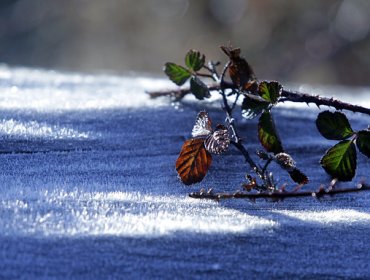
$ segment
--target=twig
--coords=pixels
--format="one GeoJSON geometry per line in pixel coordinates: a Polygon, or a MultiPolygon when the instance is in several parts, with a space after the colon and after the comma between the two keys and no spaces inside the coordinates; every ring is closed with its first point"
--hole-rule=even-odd
{"type": "Polygon", "coordinates": [[[240,141],[236,142],[235,141],[231,141],[231,145],[232,144],[241,152],[244,157],[246,161],[257,174],[261,177],[262,176],[263,178],[263,173],[254,162],[250,156],[248,151],[246,149],[241,143],[240,141]]]}
{"type": "Polygon", "coordinates": [[[189,197],[193,198],[204,199],[218,200],[225,199],[249,199],[254,200],[260,198],[281,200],[285,198],[298,197],[314,197],[318,198],[329,195],[329,196],[344,193],[348,193],[364,191],[370,191],[370,186],[363,183],[360,183],[357,187],[351,188],[331,188],[327,189],[321,188],[316,191],[301,191],[297,192],[291,191],[292,192],[282,191],[267,192],[251,193],[240,192],[230,193],[224,193],[202,192],[204,191],[190,193],[189,197]]]}
{"type": "Polygon", "coordinates": [[[198,76],[204,77],[212,79],[214,78],[212,75],[203,73],[197,73],[197,77],[198,76]]]}
{"type": "MultiPolygon", "coordinates": [[[[246,161],[263,182],[261,186],[257,183],[257,179],[248,174],[246,176],[249,181],[249,183],[243,185],[245,190],[249,190],[253,189],[258,192],[247,193],[239,191],[232,193],[213,193],[211,190],[207,192],[203,190],[189,194],[191,198],[220,200],[220,199],[243,198],[254,200],[258,198],[266,198],[276,200],[282,200],[289,197],[298,197],[313,196],[317,198],[328,195],[333,195],[341,193],[346,193],[370,190],[370,186],[362,183],[358,184],[357,187],[339,189],[335,188],[336,179],[333,184],[327,188],[321,187],[316,191],[300,191],[300,187],[307,182],[307,178],[298,186],[291,191],[286,191],[284,186],[279,189],[276,188],[272,174],[267,171],[267,167],[275,158],[269,157],[263,167],[256,164],[251,157],[246,147],[242,144],[242,140],[239,136],[235,126],[232,114],[237,104],[240,95],[244,95],[246,99],[249,94],[256,94],[251,97],[256,101],[264,102],[258,95],[255,88],[244,90],[238,87],[233,83],[225,81],[226,73],[229,68],[230,76],[232,80],[236,71],[239,76],[237,78],[241,79],[241,74],[252,73],[243,77],[253,78],[253,85],[259,85],[247,62],[243,60],[239,63],[239,49],[230,49],[230,51],[225,51],[226,48],[222,47],[225,53],[229,56],[230,60],[223,69],[221,75],[218,74],[215,63],[209,62],[208,66],[204,65],[201,67],[210,73],[193,73],[191,74],[212,79],[215,83],[211,84],[207,86],[209,91],[218,91],[222,98],[222,107],[226,115],[226,121],[232,134],[229,142],[236,147],[244,157],[246,161]],[[235,96],[233,103],[229,103],[228,97],[235,96]]],[[[305,103],[313,103],[318,106],[327,106],[332,107],[338,110],[346,110],[370,115],[370,109],[358,105],[354,105],[330,98],[287,90],[283,89],[278,99],[278,103],[287,101],[305,103]]],[[[163,96],[172,96],[178,99],[182,99],[186,95],[191,93],[190,88],[182,88],[178,89],[146,92],[153,98],[163,96]]],[[[288,170],[293,180],[298,181],[293,177],[293,173],[288,170]]],[[[172,80],[175,78],[169,75],[172,80]]],[[[269,101],[268,106],[272,107],[269,101]]]]}
{"type": "Polygon", "coordinates": [[[263,167],[261,171],[262,171],[262,172],[264,175],[266,171],[268,166],[272,161],[274,159],[271,157],[269,157],[263,167]]]}
{"type": "MultiPolygon", "coordinates": [[[[288,101],[292,102],[309,103],[313,103],[319,106],[327,106],[332,107],[338,110],[346,110],[365,114],[370,115],[370,108],[368,108],[343,102],[332,98],[322,97],[316,95],[312,95],[295,91],[283,90],[282,93],[282,98],[278,102],[284,102],[288,101]]],[[[156,91],[149,91],[148,93],[150,97],[155,98],[161,96],[174,96],[181,99],[187,94],[191,93],[190,88],[183,88],[181,89],[166,90],[156,91]]],[[[208,86],[209,90],[212,91],[220,90],[221,88],[220,84],[215,83],[208,86]]],[[[228,89],[235,88],[231,83],[224,82],[222,86],[224,89],[228,89]]]]}
{"type": "MultiPolygon", "coordinates": [[[[151,98],[155,98],[163,96],[173,96],[177,98],[183,98],[183,97],[191,92],[189,87],[185,87],[187,88],[168,89],[155,91],[146,91],[149,95],[151,98]]],[[[211,91],[215,91],[220,89],[220,87],[218,83],[216,83],[209,85],[208,88],[211,91]]]]}
{"type": "Polygon", "coordinates": [[[216,68],[219,64],[220,66],[220,62],[216,62],[216,63],[212,61],[211,60],[208,64],[208,65],[209,66],[205,65],[202,67],[207,70],[211,73],[212,73],[214,81],[218,82],[220,78],[216,68]]]}
{"type": "Polygon", "coordinates": [[[370,109],[360,106],[347,103],[331,98],[321,97],[317,95],[315,96],[308,94],[304,93],[294,92],[283,90],[281,95],[285,98],[278,102],[290,101],[290,102],[313,103],[319,106],[329,106],[334,108],[338,110],[346,110],[354,112],[357,112],[365,114],[370,115],[370,109]]]}
{"type": "Polygon", "coordinates": [[[244,157],[246,161],[250,166],[258,175],[261,179],[265,179],[264,178],[263,174],[260,169],[255,163],[250,156],[249,153],[246,148],[242,145],[241,140],[234,124],[234,118],[232,117],[232,113],[233,109],[229,104],[225,93],[225,89],[224,87],[225,83],[224,81],[227,69],[228,69],[230,62],[228,62],[225,66],[222,72],[220,79],[220,86],[221,84],[219,91],[222,97],[223,101],[223,108],[226,113],[226,118],[227,122],[228,122],[233,134],[234,141],[230,142],[241,152],[244,157]]]}

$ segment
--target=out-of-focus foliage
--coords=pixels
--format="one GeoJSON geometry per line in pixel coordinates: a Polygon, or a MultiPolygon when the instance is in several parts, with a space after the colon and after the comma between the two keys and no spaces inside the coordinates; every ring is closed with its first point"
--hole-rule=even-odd
{"type": "MultiPolygon", "coordinates": [[[[160,72],[163,61],[172,60],[181,57],[190,48],[201,49],[214,59],[224,61],[225,57],[219,51],[218,46],[229,42],[242,48],[243,54],[263,79],[312,83],[329,83],[370,85],[370,16],[370,0],[355,0],[299,1],[291,0],[211,0],[201,1],[179,0],[138,1],[130,0],[115,0],[109,1],[91,0],[87,1],[77,0],[51,1],[33,0],[5,0],[0,2],[0,62],[17,65],[36,66],[88,71],[102,70],[160,72]]],[[[178,64],[184,61],[173,61],[178,64]]]]}

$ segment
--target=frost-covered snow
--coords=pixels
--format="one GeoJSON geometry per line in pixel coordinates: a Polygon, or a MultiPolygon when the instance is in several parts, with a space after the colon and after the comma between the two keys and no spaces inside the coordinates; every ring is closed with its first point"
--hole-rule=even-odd
{"type": "MultiPolygon", "coordinates": [[[[189,137],[198,110],[207,109],[214,123],[221,122],[224,117],[217,104],[207,102],[194,104],[190,97],[182,104],[174,106],[165,98],[154,100],[148,98],[143,90],[171,87],[166,80],[141,77],[95,76],[22,68],[11,68],[2,65],[0,72],[0,279],[31,278],[89,279],[94,278],[233,278],[330,279],[334,278],[363,279],[370,278],[370,192],[334,196],[318,201],[312,198],[292,199],[277,203],[260,200],[254,202],[235,200],[217,202],[191,199],[186,196],[189,191],[212,187],[220,192],[238,190],[246,169],[242,158],[232,148],[226,155],[214,157],[213,165],[204,182],[192,188],[185,187],[177,179],[174,164],[183,141],[189,137]]],[[[317,163],[324,151],[336,142],[323,139],[316,130],[314,121],[318,111],[313,106],[300,110],[288,103],[273,111],[286,149],[295,157],[299,167],[309,175],[312,183],[306,188],[315,188],[329,179],[317,163]]],[[[355,103],[369,106],[370,89],[321,88],[318,93],[336,93],[355,103]]],[[[248,122],[237,116],[241,131],[252,151],[259,147],[256,138],[256,121],[248,122]]],[[[369,179],[369,161],[359,154],[357,176],[353,182],[343,186],[350,186],[364,178],[369,179]]],[[[355,129],[367,127],[370,118],[359,114],[348,114],[355,129]]],[[[276,176],[283,183],[290,180],[276,168],[276,176]]],[[[301,90],[312,91],[307,87],[302,85],[301,90]]]]}

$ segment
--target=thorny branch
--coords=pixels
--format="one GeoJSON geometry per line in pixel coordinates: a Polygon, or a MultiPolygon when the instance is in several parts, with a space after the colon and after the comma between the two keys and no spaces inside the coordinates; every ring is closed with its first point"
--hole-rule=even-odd
{"type": "MultiPolygon", "coordinates": [[[[292,102],[309,103],[313,103],[317,106],[327,106],[332,107],[338,110],[344,110],[361,113],[365,114],[370,115],[370,108],[363,107],[358,105],[354,105],[347,103],[331,98],[323,97],[315,95],[309,95],[311,94],[296,92],[297,91],[282,90],[282,98],[278,102],[284,102],[288,101],[292,102]]],[[[149,91],[148,93],[150,97],[154,98],[162,96],[172,96],[177,99],[181,99],[187,94],[191,93],[190,88],[184,88],[180,89],[167,90],[153,91],[149,91]]],[[[219,83],[215,83],[208,86],[209,90],[212,91],[220,90],[221,87],[219,83]]],[[[230,83],[224,82],[222,86],[226,89],[231,89],[235,87],[230,83]]]]}
{"type": "Polygon", "coordinates": [[[365,114],[370,115],[370,109],[360,106],[347,103],[337,100],[333,98],[327,98],[318,96],[314,96],[309,94],[304,93],[294,92],[283,90],[282,95],[284,98],[278,102],[290,101],[290,102],[313,103],[319,106],[327,106],[332,107],[338,110],[346,110],[354,112],[357,112],[365,114]]]}
{"type": "MultiPolygon", "coordinates": [[[[238,191],[231,193],[214,193],[211,188],[209,191],[190,192],[189,196],[193,198],[219,200],[223,199],[242,198],[253,200],[260,198],[270,199],[276,201],[292,197],[312,197],[320,198],[324,196],[330,196],[342,193],[349,193],[370,190],[370,186],[364,183],[359,183],[356,187],[348,188],[336,188],[337,179],[333,180],[329,187],[325,188],[322,185],[317,191],[300,191],[301,184],[291,191],[286,191],[284,186],[277,190],[271,175],[267,175],[267,168],[274,158],[269,158],[263,167],[256,164],[250,156],[248,151],[242,143],[235,126],[232,114],[241,93],[233,83],[225,81],[226,72],[229,68],[233,58],[228,54],[231,60],[224,67],[220,76],[215,68],[220,63],[209,62],[208,66],[203,65],[203,69],[207,70],[210,74],[202,73],[196,73],[196,75],[213,80],[215,83],[208,85],[208,91],[218,91],[222,98],[222,107],[226,114],[226,121],[232,134],[231,142],[241,153],[251,168],[264,183],[260,187],[255,178],[247,175],[250,183],[244,185],[244,189],[248,191],[238,191]],[[232,95],[236,93],[235,98],[231,106],[229,105],[228,96],[232,95]],[[231,93],[226,93],[226,89],[232,89],[231,93]],[[248,192],[252,189],[258,190],[256,192],[248,192]]],[[[293,91],[283,89],[278,102],[284,102],[288,101],[293,102],[308,103],[312,103],[318,106],[327,106],[332,107],[338,110],[346,110],[370,115],[370,109],[364,107],[343,102],[335,99],[293,91]]],[[[153,98],[161,96],[171,96],[179,100],[191,92],[190,88],[182,88],[173,90],[151,91],[147,93],[153,98]]]]}
{"type": "Polygon", "coordinates": [[[239,191],[232,193],[214,193],[211,191],[206,192],[206,191],[193,192],[189,194],[189,197],[200,199],[209,199],[218,201],[222,199],[247,199],[254,200],[260,198],[270,199],[275,200],[282,200],[286,198],[297,197],[313,197],[320,198],[324,196],[330,196],[338,194],[349,193],[364,191],[370,191],[370,185],[363,183],[359,183],[356,187],[348,188],[338,188],[330,187],[326,189],[321,187],[316,191],[290,191],[292,192],[284,191],[263,192],[253,193],[239,192],[239,191]]]}
{"type": "MultiPolygon", "coordinates": [[[[222,106],[226,114],[226,120],[232,132],[232,138],[235,139],[231,141],[231,144],[235,146],[241,153],[244,157],[246,161],[254,172],[258,175],[263,182],[265,187],[270,185],[271,182],[267,179],[265,175],[265,171],[267,167],[267,164],[263,170],[256,164],[250,156],[249,152],[242,143],[241,138],[240,138],[234,123],[234,119],[232,113],[236,103],[239,97],[238,93],[236,96],[234,102],[232,106],[229,105],[226,95],[225,90],[227,88],[227,84],[225,84],[225,78],[226,72],[229,66],[230,62],[228,62],[225,66],[219,79],[220,83],[220,87],[219,92],[222,97],[223,104],[222,106]]],[[[215,69],[211,69],[216,73],[215,69]]]]}
{"type": "MultiPolygon", "coordinates": [[[[232,115],[233,107],[230,107],[230,106],[227,99],[225,91],[225,83],[224,81],[226,72],[229,66],[229,63],[227,63],[224,68],[221,75],[220,80],[220,84],[219,93],[221,94],[223,102],[223,108],[226,114],[226,120],[228,123],[232,132],[232,136],[234,140],[230,142],[241,152],[244,157],[246,161],[254,171],[258,174],[261,179],[264,179],[263,173],[260,169],[255,163],[250,156],[248,151],[247,150],[241,142],[241,138],[239,136],[234,123],[234,119],[232,115]]],[[[238,98],[238,96],[235,97],[238,98]]]]}

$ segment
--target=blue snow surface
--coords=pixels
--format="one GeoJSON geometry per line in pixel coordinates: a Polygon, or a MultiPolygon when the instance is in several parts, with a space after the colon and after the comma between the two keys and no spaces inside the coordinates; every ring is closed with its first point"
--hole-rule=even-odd
{"type": "MultiPolygon", "coordinates": [[[[198,111],[206,109],[215,124],[224,122],[224,114],[219,108],[219,100],[196,102],[187,96],[182,104],[172,104],[168,98],[150,99],[144,90],[172,87],[165,79],[132,76],[88,75],[22,68],[12,68],[1,64],[0,72],[0,279],[273,279],[370,279],[370,191],[323,198],[319,201],[313,198],[297,198],[276,202],[267,201],[231,200],[218,202],[188,198],[189,192],[212,187],[217,191],[239,191],[244,176],[249,170],[240,154],[232,148],[223,156],[213,156],[213,164],[204,181],[192,187],[186,187],[179,182],[174,165],[184,140],[188,139],[198,111]]],[[[286,150],[296,159],[298,167],[310,177],[311,184],[303,188],[314,190],[331,180],[317,163],[325,151],[337,142],[321,138],[315,126],[317,107],[287,103],[273,110],[277,125],[286,150]]],[[[302,85],[294,88],[307,92],[337,96],[364,106],[370,106],[370,88],[311,87],[302,85]]],[[[249,150],[259,149],[256,133],[256,120],[246,121],[237,112],[236,117],[239,129],[249,150]]],[[[340,185],[344,187],[354,186],[363,179],[369,180],[369,160],[359,153],[357,175],[352,182],[340,185]]],[[[369,125],[369,116],[347,113],[354,129],[363,129],[369,125]]],[[[272,165],[277,181],[291,185],[288,176],[277,167],[272,165]]]]}

